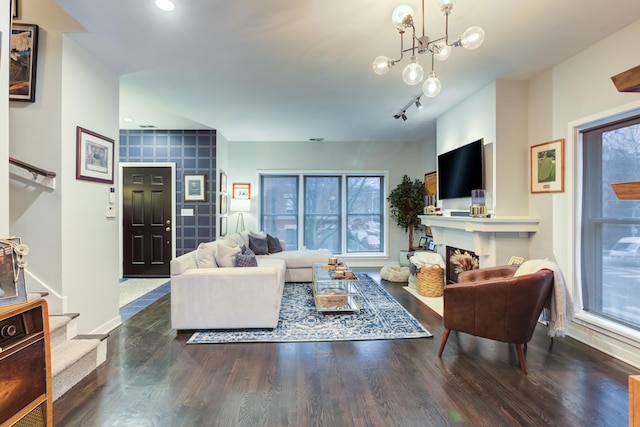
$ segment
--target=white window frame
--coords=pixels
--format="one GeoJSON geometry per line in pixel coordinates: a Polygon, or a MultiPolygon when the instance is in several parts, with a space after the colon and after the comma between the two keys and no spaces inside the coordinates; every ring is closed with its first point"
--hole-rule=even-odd
{"type": "MultiPolygon", "coordinates": [[[[380,252],[364,252],[350,253],[346,252],[335,255],[341,258],[364,258],[368,259],[381,258],[388,258],[389,232],[389,226],[388,203],[387,198],[389,194],[389,186],[388,171],[372,171],[318,170],[257,170],[257,182],[261,183],[260,177],[264,175],[297,175],[299,179],[298,194],[298,217],[301,222],[298,228],[298,242],[300,249],[304,248],[304,176],[341,176],[341,200],[343,212],[341,214],[342,220],[346,222],[346,178],[349,176],[382,176],[383,180],[382,220],[384,225],[382,234],[383,244],[380,252]]],[[[346,250],[347,240],[346,233],[342,231],[341,242],[341,247],[346,250]]],[[[261,225],[261,215],[262,209],[261,202],[261,198],[258,197],[259,203],[258,209],[259,215],[258,220],[261,225]]]]}
{"type": "Polygon", "coordinates": [[[574,283],[573,290],[573,301],[576,312],[574,322],[579,328],[571,328],[570,335],[574,338],[593,346],[606,353],[636,366],[640,366],[640,331],[605,318],[593,314],[584,310],[581,273],[582,259],[580,250],[581,246],[582,206],[583,141],[581,131],[632,117],[640,114],[640,102],[634,102],[580,119],[570,122],[568,128],[569,144],[566,159],[575,159],[566,163],[566,177],[570,177],[573,182],[568,184],[568,188],[573,190],[573,194],[568,194],[575,201],[571,204],[570,214],[574,221],[573,225],[574,243],[571,253],[573,267],[568,277],[570,282],[574,283]]]}

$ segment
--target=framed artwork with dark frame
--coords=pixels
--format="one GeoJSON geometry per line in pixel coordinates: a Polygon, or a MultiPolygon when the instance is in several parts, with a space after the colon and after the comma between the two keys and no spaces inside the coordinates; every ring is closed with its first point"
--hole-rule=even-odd
{"type": "Polygon", "coordinates": [[[33,24],[15,23],[12,25],[11,40],[9,82],[9,99],[12,101],[35,102],[36,77],[38,45],[38,25],[33,24]]]}
{"type": "Polygon", "coordinates": [[[12,16],[14,18],[18,18],[19,14],[18,6],[19,8],[18,0],[11,0],[11,4],[12,16]]]}
{"type": "Polygon", "coordinates": [[[76,134],[77,155],[76,158],[76,179],[112,184],[114,181],[114,140],[78,126],[76,134]]]}
{"type": "Polygon", "coordinates": [[[222,237],[227,235],[227,216],[222,216],[224,217],[220,217],[220,236],[222,237]]]}
{"type": "Polygon", "coordinates": [[[219,211],[221,215],[227,214],[228,212],[227,194],[221,194],[220,197],[220,209],[219,211]]]}
{"type": "Polygon", "coordinates": [[[541,193],[564,192],[564,138],[536,145],[530,147],[530,170],[531,174],[530,179],[530,189],[531,193],[541,193]]]}
{"type": "Polygon", "coordinates": [[[250,191],[251,185],[248,183],[234,183],[232,187],[232,197],[235,199],[243,199],[247,200],[250,199],[250,191]]]}
{"type": "Polygon", "coordinates": [[[195,202],[206,201],[206,174],[183,174],[184,186],[184,202],[195,202]]]}
{"type": "Polygon", "coordinates": [[[219,191],[222,193],[226,193],[227,191],[227,176],[225,172],[224,171],[220,171],[220,186],[219,191]]]}

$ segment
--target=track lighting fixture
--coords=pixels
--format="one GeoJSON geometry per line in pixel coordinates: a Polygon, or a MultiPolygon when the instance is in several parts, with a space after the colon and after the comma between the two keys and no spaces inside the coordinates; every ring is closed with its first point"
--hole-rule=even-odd
{"type": "Polygon", "coordinates": [[[449,43],[449,16],[453,8],[454,0],[436,0],[445,17],[445,32],[444,36],[431,40],[425,35],[424,0],[422,0],[422,36],[416,36],[413,8],[407,5],[398,6],[392,13],[392,22],[400,34],[400,57],[396,59],[391,59],[385,56],[378,56],[373,63],[373,69],[376,74],[385,74],[397,63],[402,60],[405,52],[411,52],[411,58],[409,63],[402,72],[403,79],[407,85],[416,85],[422,81],[424,74],[424,69],[418,62],[416,54],[431,54],[431,72],[422,87],[424,95],[431,97],[437,96],[442,88],[434,69],[434,60],[443,61],[447,59],[454,47],[462,47],[468,50],[474,50],[484,42],[484,32],[481,27],[473,26],[468,29],[455,41],[449,43]],[[404,37],[407,29],[411,29],[411,36],[412,46],[404,49],[404,37]]]}
{"type": "Polygon", "coordinates": [[[421,97],[425,95],[421,92],[412,98],[398,113],[394,115],[394,118],[397,119],[402,118],[404,122],[405,121],[407,120],[406,112],[410,107],[415,105],[415,107],[420,110],[424,107],[420,101],[421,97]]]}
{"type": "Polygon", "coordinates": [[[419,98],[415,101],[415,105],[417,109],[421,110],[423,107],[421,103],[420,102],[420,97],[417,97],[419,98]]]}

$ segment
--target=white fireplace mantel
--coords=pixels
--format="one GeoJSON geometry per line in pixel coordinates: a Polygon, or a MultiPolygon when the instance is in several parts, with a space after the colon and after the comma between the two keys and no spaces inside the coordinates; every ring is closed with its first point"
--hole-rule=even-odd
{"type": "Polygon", "coordinates": [[[528,257],[529,240],[530,234],[538,231],[539,219],[528,217],[497,217],[485,218],[427,215],[420,215],[421,223],[430,228],[438,251],[444,258],[445,246],[451,246],[472,251],[480,257],[480,268],[506,264],[511,256],[528,257]]]}

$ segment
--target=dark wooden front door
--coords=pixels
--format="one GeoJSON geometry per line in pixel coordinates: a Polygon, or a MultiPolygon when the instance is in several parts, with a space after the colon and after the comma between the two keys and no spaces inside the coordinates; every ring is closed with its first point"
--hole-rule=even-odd
{"type": "Polygon", "coordinates": [[[172,196],[171,167],[123,167],[123,277],[170,277],[170,261],[172,257],[172,206],[171,202],[172,196]]]}

